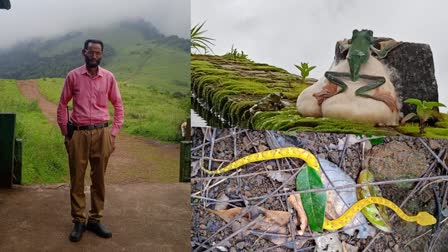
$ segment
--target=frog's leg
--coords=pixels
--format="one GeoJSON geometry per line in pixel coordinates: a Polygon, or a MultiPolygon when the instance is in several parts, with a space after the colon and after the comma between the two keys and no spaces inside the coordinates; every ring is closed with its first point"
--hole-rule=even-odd
{"type": "Polygon", "coordinates": [[[314,97],[318,100],[318,104],[321,105],[324,100],[343,92],[347,89],[347,85],[344,83],[340,77],[350,77],[350,73],[343,73],[339,72],[327,71],[326,73],[325,71],[325,76],[330,83],[329,83],[323,87],[322,91],[313,94],[314,97]],[[337,92],[339,86],[340,87],[342,88],[338,91],[337,92]]]}
{"type": "Polygon", "coordinates": [[[359,88],[355,91],[355,95],[360,96],[371,98],[380,101],[384,102],[390,108],[392,112],[396,110],[397,110],[397,106],[395,102],[395,99],[389,94],[385,94],[376,92],[376,93],[372,95],[367,94],[365,93],[369,91],[379,87],[385,83],[385,78],[381,76],[364,75],[360,75],[360,78],[365,79],[368,81],[367,85],[359,88]]]}
{"type": "Polygon", "coordinates": [[[376,49],[372,44],[370,47],[371,51],[375,53],[380,59],[386,58],[389,52],[397,47],[402,44],[402,42],[398,42],[394,40],[390,40],[386,41],[380,42],[381,49],[376,49]]]}

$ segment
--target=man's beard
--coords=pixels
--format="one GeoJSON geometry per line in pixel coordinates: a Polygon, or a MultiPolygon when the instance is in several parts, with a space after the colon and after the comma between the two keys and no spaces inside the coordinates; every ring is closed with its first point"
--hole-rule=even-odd
{"type": "Polygon", "coordinates": [[[100,59],[96,61],[90,60],[86,57],[85,58],[85,62],[87,67],[90,68],[94,68],[100,65],[101,61],[101,59],[100,59]]]}

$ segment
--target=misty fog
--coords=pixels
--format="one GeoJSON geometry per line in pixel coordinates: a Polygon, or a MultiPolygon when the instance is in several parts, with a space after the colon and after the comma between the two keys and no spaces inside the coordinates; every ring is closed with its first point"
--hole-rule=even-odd
{"type": "Polygon", "coordinates": [[[94,1],[82,0],[73,1],[65,0],[42,0],[38,1],[28,0],[11,0],[11,10],[0,10],[0,23],[2,28],[0,34],[0,48],[7,48],[13,46],[18,42],[35,38],[49,38],[67,33],[73,31],[81,31],[85,29],[103,26],[113,23],[131,18],[142,18],[146,21],[152,23],[159,31],[165,35],[176,35],[183,38],[189,38],[190,16],[190,0],[170,0],[166,1],[156,0],[138,0],[118,1],[98,0],[94,1]]]}

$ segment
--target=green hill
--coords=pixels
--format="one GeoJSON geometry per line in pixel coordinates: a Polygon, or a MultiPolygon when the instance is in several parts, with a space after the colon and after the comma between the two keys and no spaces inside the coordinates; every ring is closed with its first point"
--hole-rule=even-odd
{"type": "Polygon", "coordinates": [[[21,43],[8,50],[1,50],[0,55],[0,78],[17,79],[31,79],[49,77],[57,77],[64,78],[68,71],[84,63],[81,52],[84,41],[89,38],[94,38],[103,40],[105,44],[105,54],[101,65],[115,73],[118,80],[156,89],[166,94],[187,95],[190,89],[189,81],[190,75],[190,64],[189,41],[175,36],[165,36],[149,23],[141,19],[135,20],[118,22],[106,27],[80,31],[74,31],[58,37],[46,40],[36,39],[21,43]]]}

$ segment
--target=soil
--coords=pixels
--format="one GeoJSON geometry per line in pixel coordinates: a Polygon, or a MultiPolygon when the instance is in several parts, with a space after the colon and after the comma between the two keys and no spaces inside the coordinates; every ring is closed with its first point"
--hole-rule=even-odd
{"type": "MultiPolygon", "coordinates": [[[[0,251],[97,251],[101,250],[114,251],[187,251],[190,247],[188,236],[191,224],[191,210],[189,202],[190,185],[186,183],[178,183],[180,149],[177,144],[167,144],[121,132],[116,140],[116,149],[110,158],[106,178],[106,198],[104,216],[101,221],[113,232],[112,239],[103,239],[90,232],[85,232],[81,241],[73,244],[67,238],[73,226],[70,215],[70,206],[69,185],[64,183],[51,185],[14,185],[12,189],[0,189],[0,214],[2,218],[0,229],[0,251]]],[[[32,80],[16,81],[21,93],[30,100],[37,100],[43,113],[51,123],[56,124],[56,105],[48,101],[40,94],[36,81],[32,80]]],[[[90,191],[88,185],[85,189],[88,208],[89,207],[90,191]]],[[[61,134],[61,148],[64,148],[63,138],[61,134]]],[[[88,176],[86,176],[87,185],[91,184],[88,176]]]]}
{"type": "MultiPolygon", "coordinates": [[[[123,185],[114,184],[106,186],[107,193],[105,205],[105,214],[101,221],[113,234],[112,238],[108,239],[101,238],[89,231],[84,232],[82,239],[76,243],[69,242],[68,236],[73,227],[70,216],[70,204],[69,187],[65,185],[37,186],[15,186],[11,189],[0,189],[0,214],[2,218],[0,228],[0,251],[7,251],[165,251],[187,251],[190,246],[188,234],[190,228],[191,211],[188,201],[189,185],[185,183],[172,183],[168,184],[150,183],[131,183],[123,185]]],[[[86,189],[86,197],[90,198],[88,187],[86,189]]]]}
{"type": "MultiPolygon", "coordinates": [[[[365,161],[366,157],[376,157],[380,151],[389,146],[404,145],[411,150],[408,154],[422,153],[425,164],[418,169],[419,177],[447,175],[447,171],[438,163],[433,164],[435,159],[429,150],[439,153],[444,153],[441,158],[447,165],[447,156],[448,140],[436,139],[420,139],[406,136],[386,137],[379,143],[370,148],[367,144],[356,143],[345,148],[339,143],[346,139],[347,135],[339,134],[309,133],[283,133],[270,131],[274,134],[269,136],[266,131],[255,131],[240,129],[223,129],[195,128],[193,132],[192,157],[192,167],[194,176],[192,178],[192,203],[193,219],[191,235],[193,251],[202,251],[219,244],[215,251],[293,251],[293,249],[274,244],[265,236],[256,235],[256,231],[248,235],[236,235],[229,237],[236,231],[234,223],[224,228],[226,222],[218,216],[206,209],[215,209],[215,199],[223,199],[228,202],[226,208],[254,206],[264,198],[266,200],[259,205],[265,209],[287,211],[286,196],[268,196],[283,184],[268,176],[266,171],[296,169],[302,167],[303,161],[296,159],[279,159],[248,164],[234,174],[236,170],[217,175],[206,175],[203,171],[198,169],[198,161],[204,156],[213,160],[204,159],[204,166],[209,169],[216,169],[249,154],[273,148],[271,143],[274,136],[278,142],[288,142],[297,147],[305,148],[319,157],[324,158],[337,164],[341,163],[340,168],[356,181],[358,174],[369,163],[365,161]],[[425,174],[426,170],[432,165],[432,172],[425,174]],[[210,179],[213,176],[217,179],[210,179]],[[422,142],[427,143],[427,147],[422,142]]],[[[428,251],[431,244],[433,251],[444,251],[448,245],[445,238],[448,234],[446,216],[440,216],[438,225],[432,225],[433,229],[406,222],[397,217],[391,219],[393,233],[385,233],[377,229],[377,236],[363,239],[338,231],[340,241],[352,245],[355,251],[428,251]]],[[[433,215],[437,215],[436,201],[440,202],[442,209],[447,209],[447,181],[439,181],[435,183],[424,182],[416,192],[411,193],[418,183],[393,183],[380,186],[382,196],[400,205],[408,195],[410,199],[401,207],[409,214],[414,214],[420,211],[427,211],[433,215]],[[438,191],[437,200],[433,192],[438,191]]],[[[388,181],[401,178],[407,172],[408,163],[388,162],[389,168],[395,171],[395,176],[384,177],[380,176],[383,169],[374,170],[375,181],[388,181]]],[[[309,231],[301,238],[305,240],[295,247],[301,251],[314,251],[316,244],[309,231]]],[[[412,160],[404,152],[397,155],[400,160],[412,160]]],[[[289,184],[281,193],[295,188],[294,184],[289,184]]],[[[298,230],[297,226],[288,226],[289,230],[298,230]]],[[[392,211],[388,211],[389,217],[392,216],[392,211]]],[[[412,167],[414,172],[419,167],[412,167]]],[[[292,175],[294,170],[286,173],[292,175]]]]}

